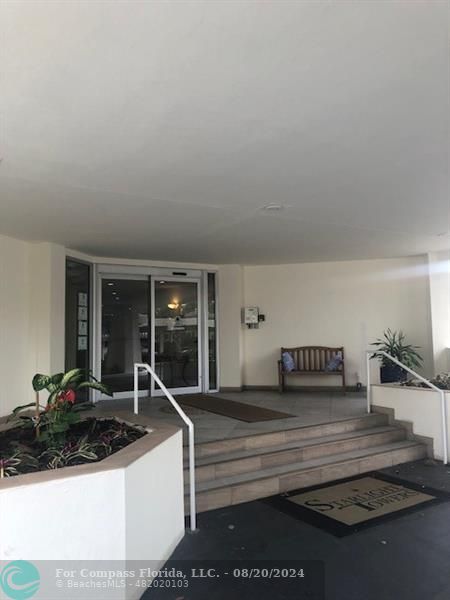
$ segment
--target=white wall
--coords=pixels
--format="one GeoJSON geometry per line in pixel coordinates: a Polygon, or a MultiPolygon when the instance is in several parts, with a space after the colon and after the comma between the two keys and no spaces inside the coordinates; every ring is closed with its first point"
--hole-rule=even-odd
{"type": "MultiPolygon", "coordinates": [[[[244,271],[244,285],[245,305],[257,305],[267,318],[258,330],[244,330],[245,363],[244,385],[277,385],[276,361],[279,357],[280,347],[306,345],[345,346],[347,380],[350,386],[355,384],[357,371],[365,383],[364,348],[387,328],[404,330],[410,342],[421,346],[425,361],[425,374],[432,370],[431,333],[429,301],[428,270],[426,256],[400,259],[266,266],[245,266],[244,271]]],[[[318,377],[315,384],[329,384],[318,377]]]]}
{"type": "Polygon", "coordinates": [[[220,388],[240,388],[242,383],[244,364],[243,337],[243,329],[241,325],[241,310],[244,302],[243,287],[243,268],[238,265],[224,265],[219,268],[218,279],[219,330],[220,388]]]}
{"type": "Polygon", "coordinates": [[[65,255],[65,249],[54,244],[42,243],[29,243],[0,235],[0,417],[9,414],[14,407],[33,400],[31,380],[35,372],[52,373],[64,368],[65,255]]]}
{"type": "Polygon", "coordinates": [[[159,565],[169,558],[184,534],[184,490],[183,467],[183,443],[181,429],[155,448],[127,467],[125,474],[126,551],[127,560],[146,560],[158,561],[159,565]]]}
{"type": "Polygon", "coordinates": [[[432,347],[434,362],[434,373],[450,372],[450,259],[450,250],[443,252],[428,254],[430,283],[430,295],[432,322],[432,347]]]}
{"type": "Polygon", "coordinates": [[[32,353],[29,346],[29,308],[30,304],[29,291],[29,248],[30,244],[0,235],[0,416],[8,414],[15,405],[24,404],[32,399],[30,377],[32,366],[32,353]]]}
{"type": "Polygon", "coordinates": [[[30,245],[30,338],[34,345],[35,351],[33,368],[34,372],[53,373],[64,370],[65,344],[65,264],[66,256],[64,248],[54,244],[42,243],[30,245]]]}
{"type": "Polygon", "coordinates": [[[0,543],[0,560],[32,559],[39,560],[120,560],[124,558],[125,540],[126,535],[124,482],[125,474],[124,469],[116,469],[72,477],[51,479],[41,483],[33,483],[0,490],[0,525],[2,533],[0,543]],[[52,511],[48,518],[36,518],[36,511],[47,511],[52,511]]]}

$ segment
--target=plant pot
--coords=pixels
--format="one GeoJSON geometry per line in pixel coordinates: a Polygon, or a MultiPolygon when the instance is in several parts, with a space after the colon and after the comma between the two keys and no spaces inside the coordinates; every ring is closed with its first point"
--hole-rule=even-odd
{"type": "Polygon", "coordinates": [[[401,382],[406,381],[407,377],[407,372],[399,366],[392,364],[393,365],[383,366],[380,369],[380,379],[381,383],[386,383],[401,382]]]}

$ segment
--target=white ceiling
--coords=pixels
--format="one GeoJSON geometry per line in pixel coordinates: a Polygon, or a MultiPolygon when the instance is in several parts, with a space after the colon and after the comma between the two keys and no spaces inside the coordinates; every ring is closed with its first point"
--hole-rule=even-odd
{"type": "Polygon", "coordinates": [[[1,4],[1,96],[0,233],[32,240],[51,240],[95,255],[223,263],[278,263],[411,255],[449,247],[449,3],[445,0],[357,1],[136,1],[4,0],[1,4]],[[283,204],[285,209],[268,215],[260,208],[271,203],[283,204]]]}

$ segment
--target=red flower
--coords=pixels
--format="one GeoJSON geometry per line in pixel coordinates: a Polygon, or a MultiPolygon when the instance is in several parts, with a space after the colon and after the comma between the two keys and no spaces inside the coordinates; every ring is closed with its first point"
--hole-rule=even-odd
{"type": "Polygon", "coordinates": [[[61,402],[68,402],[72,404],[76,403],[75,402],[76,396],[75,390],[69,389],[60,393],[59,400],[61,402]]]}

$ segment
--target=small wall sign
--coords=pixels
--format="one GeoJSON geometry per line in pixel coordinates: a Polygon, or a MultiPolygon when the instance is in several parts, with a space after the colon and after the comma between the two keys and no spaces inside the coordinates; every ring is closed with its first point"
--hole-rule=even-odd
{"type": "Polygon", "coordinates": [[[78,295],[78,306],[82,306],[87,307],[88,303],[88,297],[87,293],[83,292],[79,292],[78,295]]]}

